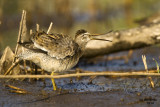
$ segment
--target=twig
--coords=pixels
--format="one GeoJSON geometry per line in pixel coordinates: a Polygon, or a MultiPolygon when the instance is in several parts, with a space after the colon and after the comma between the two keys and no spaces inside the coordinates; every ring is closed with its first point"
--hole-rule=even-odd
{"type": "Polygon", "coordinates": [[[4,75],[6,75],[18,64],[20,60],[18,59],[14,62],[13,62],[9,69],[6,71],[4,75]]]}
{"type": "Polygon", "coordinates": [[[53,23],[51,22],[47,32],[48,35],[52,27],[53,23]]]}
{"type": "Polygon", "coordinates": [[[141,73],[135,72],[121,73],[113,73],[101,72],[98,72],[94,73],[85,73],[71,74],[60,75],[56,75],[50,76],[52,75],[0,75],[0,79],[15,78],[67,78],[71,77],[84,76],[95,76],[93,75],[98,76],[119,76],[117,77],[122,76],[160,76],[160,73],[141,73]]]}

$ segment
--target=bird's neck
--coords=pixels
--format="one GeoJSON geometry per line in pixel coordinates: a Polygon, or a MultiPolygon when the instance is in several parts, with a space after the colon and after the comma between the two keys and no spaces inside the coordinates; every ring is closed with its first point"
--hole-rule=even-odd
{"type": "Polygon", "coordinates": [[[78,44],[81,51],[84,52],[87,44],[88,43],[84,43],[80,41],[76,41],[77,45],[78,44]]]}
{"type": "Polygon", "coordinates": [[[85,41],[81,41],[83,40],[79,37],[75,38],[75,41],[78,45],[79,49],[81,52],[79,53],[83,54],[85,50],[87,44],[87,40],[85,43],[85,41]]]}

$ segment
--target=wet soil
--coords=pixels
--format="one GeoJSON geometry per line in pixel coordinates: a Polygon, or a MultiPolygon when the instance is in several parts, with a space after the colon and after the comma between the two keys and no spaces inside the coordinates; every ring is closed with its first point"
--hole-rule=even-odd
{"type": "MultiPolygon", "coordinates": [[[[74,106],[81,107],[85,107],[83,106],[90,107],[96,107],[117,106],[140,106],[144,107],[149,106],[157,106],[160,104],[159,100],[160,94],[160,90],[158,85],[155,89],[153,89],[147,84],[148,85],[140,85],[142,86],[138,88],[134,87],[137,85],[128,85],[126,82],[123,88],[111,88],[104,91],[88,91],[78,92],[71,90],[52,91],[52,87],[51,84],[45,87],[44,87],[38,84],[43,84],[39,81],[29,82],[23,81],[23,83],[20,81],[4,82],[1,81],[0,85],[1,89],[0,90],[1,94],[0,101],[0,106],[3,107],[42,107],[46,106],[49,107],[53,106],[60,107],[76,107],[74,106]],[[5,87],[4,84],[8,84],[16,86],[24,89],[28,91],[30,93],[24,94],[19,94],[10,92],[11,89],[5,87]]],[[[136,81],[139,82],[141,81],[136,81]]]]}
{"type": "MultiPolygon", "coordinates": [[[[137,77],[117,77],[99,76],[91,80],[91,77],[83,77],[79,79],[75,78],[71,78],[57,79],[55,81],[59,90],[55,91],[52,90],[52,85],[50,79],[45,79],[45,85],[43,80],[31,80],[33,81],[27,79],[23,81],[19,80],[0,80],[0,107],[45,107],[43,106],[50,107],[90,107],[95,107],[118,106],[140,106],[144,107],[149,106],[153,106],[158,107],[160,103],[160,77],[152,77],[155,84],[154,88],[151,87],[149,79],[146,77],[139,76],[137,77]],[[24,94],[20,94],[11,92],[12,89],[4,86],[7,85],[11,85],[27,90],[28,93],[24,94]]],[[[160,52],[158,51],[160,48],[156,46],[153,47],[150,47],[137,50],[134,50],[133,54],[128,63],[123,60],[118,60],[106,61],[105,58],[106,56],[99,58],[102,60],[97,60],[93,62],[86,60],[82,59],[76,67],[78,67],[84,70],[101,71],[121,70],[122,71],[127,72],[135,70],[144,70],[143,62],[140,55],[145,54],[147,58],[148,68],[151,69],[156,69],[156,65],[152,58],[156,59],[159,63],[159,56],[160,52]]],[[[127,54],[127,50],[126,52],[122,52],[113,54],[108,56],[115,56],[127,54]]]]}

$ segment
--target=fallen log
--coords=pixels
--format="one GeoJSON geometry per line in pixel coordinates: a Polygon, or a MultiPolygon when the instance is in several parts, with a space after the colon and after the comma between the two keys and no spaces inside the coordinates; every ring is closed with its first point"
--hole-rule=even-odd
{"type": "Polygon", "coordinates": [[[108,54],[116,52],[121,51],[132,49],[140,48],[152,45],[159,44],[160,42],[160,22],[158,23],[152,23],[147,25],[143,25],[135,28],[124,30],[119,31],[111,32],[103,36],[103,38],[101,35],[101,38],[106,39],[112,40],[112,42],[98,41],[94,40],[89,42],[87,45],[86,50],[83,56],[84,57],[92,57],[100,55],[108,54]]]}

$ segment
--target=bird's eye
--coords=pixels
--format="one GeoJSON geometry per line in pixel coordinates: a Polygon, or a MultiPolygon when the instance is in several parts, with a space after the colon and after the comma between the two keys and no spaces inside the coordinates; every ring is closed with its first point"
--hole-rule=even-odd
{"type": "Polygon", "coordinates": [[[83,41],[87,39],[87,38],[84,34],[82,38],[83,41]]]}

